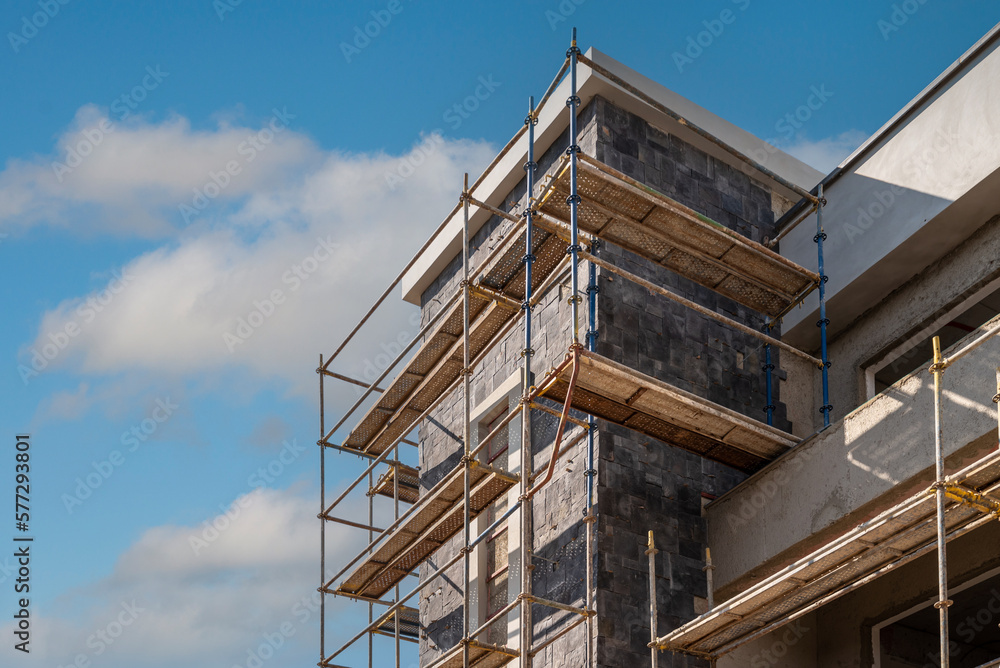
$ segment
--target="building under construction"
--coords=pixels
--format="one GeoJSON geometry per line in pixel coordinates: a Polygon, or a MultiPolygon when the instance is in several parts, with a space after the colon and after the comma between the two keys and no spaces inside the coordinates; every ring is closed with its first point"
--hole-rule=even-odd
{"type": "Polygon", "coordinates": [[[481,175],[455,185],[457,205],[333,355],[320,358],[323,596],[352,599],[360,612],[356,629],[323,623],[319,666],[342,667],[350,651],[367,643],[368,665],[439,667],[541,666],[924,667],[981,668],[1000,665],[1000,467],[996,404],[1000,397],[1000,169],[1000,25],[933,82],[831,174],[824,175],[592,48],[583,54],[574,39],[549,89],[527,103],[524,123],[481,175]],[[336,370],[338,356],[395,290],[421,309],[421,331],[346,413],[329,420],[323,383],[354,381],[336,370]],[[347,563],[328,563],[326,529],[333,522],[365,535],[365,547],[347,563]],[[328,480],[329,457],[363,456],[368,466],[351,484],[328,480]],[[374,526],[375,504],[391,509],[391,521],[374,526]],[[369,504],[367,517],[346,512],[359,498],[369,504]]]}

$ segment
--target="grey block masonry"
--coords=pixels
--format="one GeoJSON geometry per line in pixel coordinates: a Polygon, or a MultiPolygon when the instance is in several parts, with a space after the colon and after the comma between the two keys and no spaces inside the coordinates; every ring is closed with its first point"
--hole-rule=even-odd
{"type": "MultiPolygon", "coordinates": [[[[702,511],[704,499],[723,494],[745,478],[742,473],[626,429],[599,421],[595,439],[597,536],[595,563],[597,620],[595,666],[631,668],[649,661],[647,532],[653,529],[658,546],[657,571],[660,635],[695,617],[703,608],[707,592],[703,569],[706,534],[702,511]]],[[[761,348],[756,339],[733,331],[624,280],[599,273],[598,353],[688,391],[761,421],[765,404],[761,348]]],[[[578,145],[588,154],[757,242],[774,233],[775,208],[787,208],[766,186],[598,96],[580,112],[578,145]]],[[[584,605],[585,558],[584,529],[586,438],[561,460],[552,482],[534,498],[532,590],[536,595],[580,607],[584,605]]],[[[420,664],[427,665],[462,639],[462,566],[460,561],[420,596],[420,664]]],[[[460,463],[463,401],[459,389],[420,428],[421,488],[427,490],[460,463]]],[[[605,259],[736,320],[759,329],[764,321],[758,314],[617,247],[605,243],[600,252],[605,259]]],[[[533,311],[534,371],[543,372],[566,354],[570,340],[570,310],[566,288],[554,288],[533,311]]],[[[471,381],[473,408],[522,368],[523,328],[519,323],[476,369],[471,381]]],[[[585,625],[581,625],[545,649],[535,660],[535,665],[555,668],[585,666],[585,625]]],[[[458,256],[422,294],[422,315],[425,323],[460,285],[462,261],[458,256]]],[[[547,466],[555,432],[555,418],[535,411],[532,417],[532,453],[535,471],[547,466]]],[[[495,216],[472,239],[471,263],[474,268],[513,225],[495,216]]],[[[536,645],[574,620],[571,615],[535,605],[533,609],[533,641],[536,645]]],[[[569,143],[566,132],[538,159],[540,176],[551,171],[569,143]]],[[[422,579],[460,550],[461,535],[442,547],[421,569],[422,579]]],[[[775,378],[775,426],[791,431],[775,378]]],[[[704,661],[663,654],[660,666],[708,666],[704,661]]],[[[523,181],[505,198],[509,209],[520,211],[526,201],[523,181]]],[[[516,596],[520,577],[512,560],[511,593],[516,596]]],[[[586,288],[586,263],[579,272],[586,288]]]]}

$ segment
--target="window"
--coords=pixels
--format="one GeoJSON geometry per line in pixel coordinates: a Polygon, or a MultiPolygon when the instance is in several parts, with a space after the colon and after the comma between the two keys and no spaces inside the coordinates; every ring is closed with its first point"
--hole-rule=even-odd
{"type": "MultiPolygon", "coordinates": [[[[949,638],[951,649],[950,668],[993,668],[1000,665],[1000,574],[994,573],[954,589],[948,595],[955,602],[949,609],[949,638]]],[[[905,668],[939,665],[939,611],[929,602],[880,624],[873,629],[873,639],[876,644],[876,668],[905,668]]]]}
{"type": "Polygon", "coordinates": [[[932,340],[934,336],[940,336],[943,350],[956,343],[1000,313],[1000,283],[995,281],[940,317],[932,321],[928,327],[884,355],[866,369],[867,396],[871,398],[906,376],[919,369],[929,367],[933,359],[932,340]]]}

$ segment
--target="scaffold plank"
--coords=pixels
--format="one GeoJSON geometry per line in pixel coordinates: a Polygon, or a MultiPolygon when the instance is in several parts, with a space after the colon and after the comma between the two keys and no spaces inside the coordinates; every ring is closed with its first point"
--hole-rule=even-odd
{"type": "MultiPolygon", "coordinates": [[[[572,400],[572,407],[706,457],[748,472],[755,471],[793,446],[796,441],[791,435],[684,391],[592,352],[581,350],[579,375],[572,400]]],[[[562,402],[565,398],[570,372],[569,368],[561,373],[559,379],[544,396],[562,402]]]]}
{"type": "MultiPolygon", "coordinates": [[[[578,177],[578,192],[582,199],[578,209],[579,229],[616,244],[742,304],[773,317],[781,316],[819,281],[819,276],[761,245],[586,155],[582,155],[578,177]]],[[[569,221],[570,209],[565,197],[570,191],[570,172],[567,164],[558,171],[552,186],[540,204],[540,211],[563,221],[569,221]]]]}
{"type": "MultiPolygon", "coordinates": [[[[506,665],[519,657],[517,650],[495,645],[489,645],[474,641],[469,642],[469,668],[498,668],[506,665]]],[[[432,664],[429,668],[462,668],[464,662],[463,647],[458,645],[432,664]]]]}
{"type": "MultiPolygon", "coordinates": [[[[660,649],[700,655],[722,656],[762,632],[769,632],[923,554],[931,552],[937,544],[935,496],[926,490],[898,504],[699,617],[657,640],[660,649]]],[[[1000,453],[994,452],[946,479],[986,494],[994,494],[1000,487],[1000,453]]],[[[980,525],[992,517],[958,501],[949,501],[945,511],[946,531],[953,537],[980,525]]]]}
{"type": "Polygon", "coordinates": [[[401,637],[414,639],[419,637],[420,626],[419,621],[419,611],[415,608],[405,606],[401,606],[398,611],[389,613],[384,614],[377,622],[376,631],[380,632],[387,635],[395,635],[396,622],[395,620],[396,612],[399,614],[399,632],[401,637]]]}
{"type": "Polygon", "coordinates": [[[391,499],[395,498],[396,480],[398,476],[398,496],[399,500],[409,504],[416,503],[419,497],[419,471],[415,468],[402,464],[394,464],[378,480],[369,492],[373,494],[377,494],[391,499]]]}
{"type": "MultiPolygon", "coordinates": [[[[426,498],[410,517],[386,537],[375,551],[360,561],[353,571],[339,586],[336,591],[347,595],[380,598],[417,567],[464,526],[464,465],[450,473],[445,483],[440,485],[432,496],[426,498]]],[[[518,478],[479,464],[471,467],[470,514],[474,519],[500,496],[517,484],[518,478]]]]}
{"type": "MultiPolygon", "coordinates": [[[[347,437],[342,447],[377,455],[393,444],[396,439],[412,430],[418,417],[445,392],[462,371],[464,354],[463,329],[463,304],[458,301],[347,437]]],[[[480,284],[520,302],[524,297],[524,269],[525,231],[521,231],[501,241],[506,247],[478,280],[480,284]]],[[[480,294],[473,293],[470,297],[470,355],[473,359],[484,350],[497,332],[518,314],[504,302],[491,300],[480,294]]],[[[565,255],[565,243],[555,235],[535,229],[533,241],[535,259],[532,276],[533,287],[538,288],[553,272],[565,255]]]]}

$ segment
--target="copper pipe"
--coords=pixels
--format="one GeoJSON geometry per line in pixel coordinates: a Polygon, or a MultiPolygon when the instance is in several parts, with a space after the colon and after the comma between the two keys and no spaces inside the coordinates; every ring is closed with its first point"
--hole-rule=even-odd
{"type": "Polygon", "coordinates": [[[579,347],[573,347],[571,354],[573,367],[555,440],[551,459],[545,477],[537,484],[529,490],[526,496],[530,499],[537,491],[546,485],[552,478],[559,455],[561,443],[569,412],[573,393],[578,376],[580,366],[579,359],[579,347]]]}

